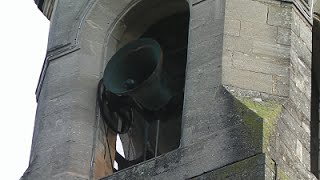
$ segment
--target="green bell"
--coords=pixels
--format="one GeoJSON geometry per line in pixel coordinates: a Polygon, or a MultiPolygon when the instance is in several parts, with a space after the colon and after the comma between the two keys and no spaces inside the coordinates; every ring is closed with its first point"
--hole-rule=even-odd
{"type": "Polygon", "coordinates": [[[155,40],[146,38],[136,40],[129,43],[119,50],[109,61],[105,69],[103,79],[103,83],[107,91],[109,91],[119,96],[129,96],[145,108],[151,111],[157,111],[166,105],[173,96],[174,94],[169,85],[169,82],[162,68],[163,60],[163,54],[160,45],[155,40]]]}

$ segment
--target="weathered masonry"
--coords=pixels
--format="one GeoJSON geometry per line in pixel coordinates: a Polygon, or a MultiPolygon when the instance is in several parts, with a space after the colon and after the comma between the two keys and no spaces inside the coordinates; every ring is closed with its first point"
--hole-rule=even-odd
{"type": "MultiPolygon", "coordinates": [[[[35,120],[34,131],[29,167],[22,176],[22,180],[64,179],[68,180],[149,179],[281,179],[319,179],[320,160],[319,145],[320,37],[320,2],[315,0],[71,0],[36,0],[39,9],[50,19],[51,23],[47,53],[36,92],[38,106],[35,120]],[[109,129],[101,116],[97,100],[97,86],[110,59],[120,48],[132,41],[144,37],[156,38],[165,53],[173,52],[172,59],[179,61],[173,65],[166,65],[168,72],[180,74],[182,78],[177,82],[184,91],[177,101],[178,112],[176,116],[160,126],[159,156],[132,165],[117,171],[113,169],[116,152],[116,134],[109,129]]],[[[126,161],[134,160],[142,155],[140,120],[136,120],[128,133],[120,135],[126,161]]]]}

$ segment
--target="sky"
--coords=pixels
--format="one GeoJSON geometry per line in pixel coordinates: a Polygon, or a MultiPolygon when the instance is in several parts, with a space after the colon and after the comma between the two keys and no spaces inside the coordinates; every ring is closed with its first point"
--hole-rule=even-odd
{"type": "Polygon", "coordinates": [[[38,79],[45,56],[49,26],[49,22],[37,8],[33,0],[2,0],[0,7],[0,80],[1,84],[0,93],[0,157],[0,179],[11,180],[18,180],[22,175],[28,166],[29,157],[31,145],[36,105],[35,91],[38,79]]]}

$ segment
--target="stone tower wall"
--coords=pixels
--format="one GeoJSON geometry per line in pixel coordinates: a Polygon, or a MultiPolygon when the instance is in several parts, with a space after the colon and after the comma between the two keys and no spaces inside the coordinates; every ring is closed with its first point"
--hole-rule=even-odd
{"type": "Polygon", "coordinates": [[[190,14],[189,37],[182,125],[182,134],[180,148],[168,153],[108,176],[108,157],[109,149],[106,145],[107,138],[114,138],[113,134],[105,132],[96,101],[97,85],[107,62],[117,49],[127,42],[138,37],[150,25],[161,18],[179,11],[182,0],[91,0],[57,0],[51,17],[51,26],[48,45],[48,51],[37,90],[38,105],[29,167],[21,179],[142,179],[231,179],[316,179],[311,172],[310,157],[310,138],[311,56],[312,44],[311,25],[298,8],[289,1],[283,2],[275,0],[188,0],[190,14]],[[138,7],[144,7],[145,13],[152,12],[146,17],[138,7]]]}

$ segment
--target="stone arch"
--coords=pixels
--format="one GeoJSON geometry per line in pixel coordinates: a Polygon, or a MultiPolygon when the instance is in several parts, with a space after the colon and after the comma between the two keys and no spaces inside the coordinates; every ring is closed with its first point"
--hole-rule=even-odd
{"type": "MultiPolygon", "coordinates": [[[[105,55],[105,59],[108,60],[116,51],[118,49],[128,42],[141,37],[146,30],[155,23],[162,19],[172,16],[174,14],[178,14],[188,10],[188,4],[184,0],[172,1],[142,1],[135,6],[130,9],[115,25],[114,29],[106,40],[105,55]]],[[[141,144],[142,136],[141,131],[135,131],[138,133],[132,133],[136,135],[134,138],[131,133],[129,136],[129,133],[121,136],[122,143],[128,148],[124,148],[124,152],[127,157],[131,160],[135,159],[142,155],[142,148],[141,144]]],[[[142,119],[138,124],[138,126],[143,127],[142,119]]],[[[164,151],[168,151],[173,148],[169,148],[164,151]]]]}
{"type": "Polygon", "coordinates": [[[98,0],[89,5],[89,8],[81,21],[79,27],[80,29],[76,38],[82,49],[89,50],[88,54],[102,55],[100,61],[104,61],[109,58],[115,53],[115,49],[138,37],[153,23],[167,16],[187,10],[186,4],[188,4],[186,0],[176,0],[172,1],[168,0],[157,0],[153,1],[141,0],[114,0],[110,1],[106,0],[98,0]],[[144,12],[148,16],[144,16],[140,13],[144,8],[149,10],[144,12]],[[141,16],[144,18],[135,22],[135,18],[141,16]],[[147,13],[148,11],[153,13],[147,13]]]}
{"type": "MultiPolygon", "coordinates": [[[[141,0],[133,0],[129,1],[121,0],[99,0],[93,3],[82,21],[78,39],[80,46],[86,57],[88,59],[87,64],[94,67],[90,73],[98,77],[101,77],[105,66],[114,53],[121,47],[128,42],[142,36],[147,29],[160,20],[189,10],[188,2],[184,0],[157,0],[153,1],[141,0]]],[[[100,177],[110,174],[107,169],[108,169],[109,164],[101,163],[96,163],[93,169],[93,177],[100,177]]],[[[105,148],[105,139],[101,138],[101,134],[106,134],[103,131],[101,118],[98,123],[95,137],[97,137],[96,141],[97,149],[101,146],[105,148]],[[101,127],[99,129],[99,123],[101,127]]],[[[129,158],[134,159],[139,155],[138,150],[141,155],[141,147],[140,148],[135,147],[134,141],[131,146],[126,149],[132,149],[133,155],[131,154],[129,158]]],[[[127,144],[129,144],[130,139],[129,135],[124,135],[120,138],[127,144]]],[[[96,149],[93,156],[97,162],[102,162],[98,158],[100,152],[96,149]]],[[[125,155],[129,154],[125,148],[125,155]]],[[[111,154],[115,154],[114,153],[110,147],[111,154]]],[[[114,136],[111,141],[115,140],[114,136]]]]}

